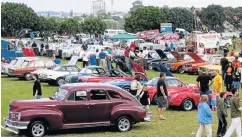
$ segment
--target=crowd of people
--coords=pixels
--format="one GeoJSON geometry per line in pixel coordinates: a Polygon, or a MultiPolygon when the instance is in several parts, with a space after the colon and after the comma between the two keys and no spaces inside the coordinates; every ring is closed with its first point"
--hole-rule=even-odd
{"type": "Polygon", "coordinates": [[[211,77],[205,70],[198,76],[196,80],[198,84],[197,84],[200,90],[201,101],[198,106],[198,122],[201,124],[197,132],[196,137],[202,137],[202,132],[204,128],[206,129],[207,137],[212,137],[212,113],[217,111],[218,122],[217,137],[230,137],[236,129],[236,135],[239,137],[241,136],[241,120],[240,120],[242,109],[239,104],[240,101],[239,94],[241,86],[241,64],[238,60],[238,57],[235,57],[235,60],[233,62],[229,62],[225,54],[221,61],[222,71],[222,75],[220,75],[218,70],[214,71],[214,78],[211,77]],[[227,106],[230,106],[231,110],[231,116],[232,121],[230,126],[227,131],[227,116],[228,118],[227,110],[227,106]],[[228,99],[226,102],[226,92],[231,92],[233,96],[231,98],[229,103],[228,99]],[[226,87],[226,89],[223,89],[223,83],[226,87]]]}

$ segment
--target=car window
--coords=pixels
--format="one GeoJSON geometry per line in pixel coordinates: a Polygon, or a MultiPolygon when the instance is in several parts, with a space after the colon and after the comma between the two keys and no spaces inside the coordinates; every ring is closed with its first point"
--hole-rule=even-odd
{"type": "Polygon", "coordinates": [[[107,100],[106,91],[104,90],[91,90],[90,93],[91,100],[107,100]]]}
{"type": "Polygon", "coordinates": [[[42,61],[36,61],[35,63],[35,67],[44,67],[44,62],[42,61]]]}
{"type": "Polygon", "coordinates": [[[72,72],[78,72],[79,70],[79,69],[73,66],[74,67],[70,67],[72,68],[72,72]]]}
{"type": "Polygon", "coordinates": [[[75,91],[77,92],[73,92],[68,98],[69,101],[82,101],[87,100],[87,92],[85,91],[75,91]]]}
{"type": "Polygon", "coordinates": [[[66,67],[62,66],[58,66],[53,69],[55,71],[66,71],[66,67]]]}
{"type": "Polygon", "coordinates": [[[114,91],[109,90],[107,91],[110,98],[111,99],[122,99],[122,96],[118,93],[114,91]]]}
{"type": "Polygon", "coordinates": [[[72,72],[72,67],[68,67],[66,68],[68,72],[72,72]]]}
{"type": "Polygon", "coordinates": [[[99,68],[98,71],[100,75],[102,75],[106,74],[105,70],[101,68],[99,68]]]}
{"type": "Polygon", "coordinates": [[[180,86],[181,83],[177,80],[175,79],[170,79],[166,81],[167,86],[173,86],[177,87],[180,86]]]}

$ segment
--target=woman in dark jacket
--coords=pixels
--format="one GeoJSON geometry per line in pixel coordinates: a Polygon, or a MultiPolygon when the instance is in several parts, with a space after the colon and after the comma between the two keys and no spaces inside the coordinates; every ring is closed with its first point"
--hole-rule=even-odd
{"type": "Polygon", "coordinates": [[[237,89],[238,90],[240,90],[241,82],[240,84],[241,76],[241,72],[239,71],[239,67],[236,67],[234,72],[233,75],[233,87],[237,89]]]}
{"type": "Polygon", "coordinates": [[[227,67],[225,69],[225,81],[224,82],[226,86],[226,90],[229,91],[232,89],[233,77],[234,70],[232,66],[232,64],[233,63],[229,62],[227,67]]]}
{"type": "Polygon", "coordinates": [[[37,74],[35,74],[33,78],[34,78],[33,93],[34,98],[36,99],[40,99],[40,98],[42,94],[41,86],[39,78],[37,74]]]}

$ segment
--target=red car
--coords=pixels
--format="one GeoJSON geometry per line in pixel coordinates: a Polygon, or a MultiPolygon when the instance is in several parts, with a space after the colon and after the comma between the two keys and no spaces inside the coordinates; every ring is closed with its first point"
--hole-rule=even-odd
{"type": "MultiPolygon", "coordinates": [[[[174,106],[181,107],[183,110],[188,111],[192,110],[193,108],[197,106],[200,100],[200,92],[196,84],[186,84],[174,77],[167,77],[165,81],[167,86],[168,94],[168,100],[169,106],[174,106]]],[[[149,95],[150,96],[150,100],[154,103],[156,102],[157,94],[156,85],[159,79],[159,77],[156,77],[147,82],[149,95]]],[[[226,97],[227,104],[228,102],[229,104],[230,97],[233,95],[229,92],[226,92],[227,99],[226,97]]]]}
{"type": "Polygon", "coordinates": [[[195,53],[191,52],[187,52],[187,54],[195,61],[193,62],[188,63],[184,65],[183,64],[183,68],[185,71],[186,72],[190,74],[192,73],[195,74],[193,73],[198,73],[198,67],[201,66],[210,64],[210,62],[207,62],[203,60],[200,56],[195,53]]]}
{"type": "Polygon", "coordinates": [[[8,118],[4,120],[5,128],[8,129],[10,128],[20,130],[27,130],[30,136],[39,137],[43,137],[48,130],[54,130],[74,128],[88,127],[99,126],[116,126],[118,130],[122,132],[129,131],[133,124],[146,121],[145,119],[146,113],[140,103],[130,94],[126,92],[122,89],[111,85],[100,83],[87,83],[83,84],[79,83],[80,84],[67,84],[60,87],[56,92],[53,97],[40,99],[36,100],[31,100],[13,101],[10,105],[9,111],[8,118]]]}

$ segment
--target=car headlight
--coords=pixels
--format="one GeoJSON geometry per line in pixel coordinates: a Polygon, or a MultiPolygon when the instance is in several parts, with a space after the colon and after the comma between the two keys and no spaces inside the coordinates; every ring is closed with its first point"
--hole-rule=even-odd
{"type": "Polygon", "coordinates": [[[10,68],[8,72],[11,73],[14,71],[11,69],[10,68]]]}
{"type": "Polygon", "coordinates": [[[21,115],[21,113],[19,112],[9,112],[9,119],[11,119],[20,121],[21,115]]]}

